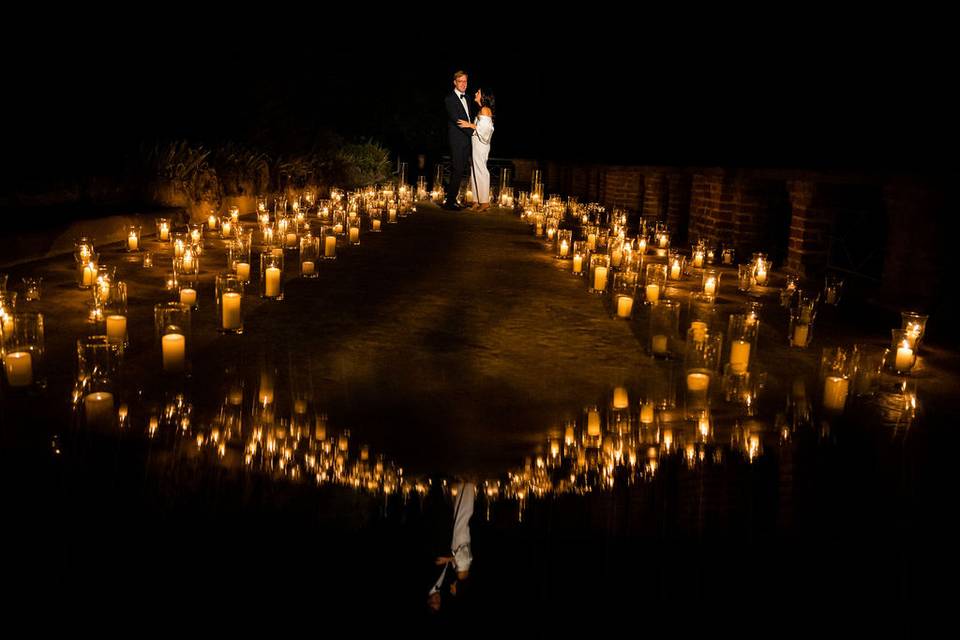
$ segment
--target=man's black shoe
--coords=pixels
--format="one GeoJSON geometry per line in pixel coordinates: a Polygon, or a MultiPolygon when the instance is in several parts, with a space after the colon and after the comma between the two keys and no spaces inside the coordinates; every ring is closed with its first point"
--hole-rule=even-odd
{"type": "Polygon", "coordinates": [[[456,204],[449,204],[445,203],[442,208],[449,211],[461,211],[462,207],[456,204]]]}

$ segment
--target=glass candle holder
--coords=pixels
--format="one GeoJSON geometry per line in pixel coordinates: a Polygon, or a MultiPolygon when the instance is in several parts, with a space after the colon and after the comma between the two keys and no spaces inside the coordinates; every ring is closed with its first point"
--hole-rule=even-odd
{"type": "Polygon", "coordinates": [[[387,208],[387,220],[388,224],[396,224],[398,221],[398,210],[396,206],[390,203],[387,208]]]}
{"type": "Polygon", "coordinates": [[[375,233],[380,233],[382,230],[382,214],[378,211],[369,213],[369,231],[375,233]]]}
{"type": "Polygon", "coordinates": [[[695,292],[690,295],[688,315],[688,320],[690,323],[699,322],[712,330],[718,324],[718,312],[714,297],[701,292],[695,292]]]}
{"type": "Polygon", "coordinates": [[[156,218],[155,222],[157,238],[159,242],[170,242],[172,229],[171,222],[168,218],[156,218]]]}
{"type": "Polygon", "coordinates": [[[683,255],[675,252],[671,252],[667,263],[668,271],[668,279],[671,281],[680,281],[683,277],[686,259],[683,255]]]}
{"type": "Polygon", "coordinates": [[[279,256],[273,252],[261,254],[260,267],[260,294],[261,298],[276,300],[282,300],[284,292],[284,264],[282,250],[279,256]]]}
{"type": "Polygon", "coordinates": [[[823,385],[822,400],[822,407],[829,412],[842,412],[845,407],[849,393],[854,361],[852,349],[837,347],[835,348],[824,348],[821,357],[820,376],[823,385]]]}
{"type": "Polygon", "coordinates": [[[753,282],[758,286],[767,286],[770,271],[772,266],[769,260],[766,259],[766,254],[759,253],[754,254],[753,269],[753,282]]]}
{"type": "Polygon", "coordinates": [[[665,255],[670,246],[670,234],[668,230],[664,229],[660,229],[655,232],[654,237],[655,248],[664,252],[663,254],[658,253],[658,255],[665,255]]]}
{"type": "Polygon", "coordinates": [[[300,240],[300,253],[299,258],[300,276],[304,278],[317,278],[319,274],[318,269],[320,258],[319,252],[320,248],[320,239],[309,234],[304,236],[300,240]]]}
{"type": "Polygon", "coordinates": [[[215,287],[218,332],[238,335],[243,333],[243,308],[242,301],[244,289],[244,282],[234,273],[221,273],[216,276],[215,287]]]}
{"type": "Polygon", "coordinates": [[[929,316],[913,312],[906,311],[901,313],[901,330],[905,332],[910,348],[916,351],[919,350],[925,331],[929,316]]]}
{"type": "Polygon", "coordinates": [[[77,277],[78,287],[82,289],[89,289],[94,287],[97,283],[97,278],[99,270],[99,253],[93,251],[90,255],[87,261],[82,263],[78,263],[77,268],[77,277]]]}
{"type": "Polygon", "coordinates": [[[586,243],[586,249],[590,251],[596,251],[597,247],[597,239],[599,235],[599,228],[594,225],[586,225],[582,227],[583,231],[584,239],[586,243]]]}
{"type": "Polygon", "coordinates": [[[793,310],[798,313],[802,322],[813,324],[816,317],[817,309],[818,296],[809,296],[803,291],[798,289],[796,296],[796,305],[793,310]]]}
{"type": "Polygon", "coordinates": [[[551,245],[554,243],[559,227],[558,221],[554,218],[547,218],[545,228],[545,233],[546,239],[551,245]]]}
{"type": "Polygon", "coordinates": [[[220,219],[220,237],[226,240],[232,238],[237,225],[234,224],[232,217],[228,216],[225,216],[220,219]]]}
{"type": "Polygon", "coordinates": [[[130,225],[126,227],[126,240],[125,247],[127,252],[133,253],[141,251],[142,247],[141,237],[142,231],[142,227],[138,225],[130,225]]]}
{"type": "Polygon", "coordinates": [[[798,289],[798,276],[790,275],[785,276],[785,284],[780,293],[780,305],[785,308],[790,308],[792,304],[794,296],[798,289]]]}
{"type": "Polygon", "coordinates": [[[691,258],[690,262],[693,269],[701,269],[705,266],[706,260],[706,246],[702,243],[700,243],[691,248],[691,258]]]}
{"type": "MultiPolygon", "coordinates": [[[[218,228],[219,224],[219,218],[215,211],[209,211],[206,222],[206,231],[210,233],[215,233],[218,228]]],[[[239,211],[237,208],[237,217],[239,217],[239,211]]],[[[231,219],[233,222],[233,216],[231,215],[231,219]]]]}
{"type": "Polygon", "coordinates": [[[359,216],[352,219],[348,222],[348,230],[347,234],[349,243],[354,246],[360,245],[360,219],[359,216]]]}
{"type": "Polygon", "coordinates": [[[571,266],[571,271],[575,276],[582,277],[588,269],[584,268],[587,266],[586,262],[590,254],[585,240],[580,240],[573,243],[571,266]]]}
{"type": "Polygon", "coordinates": [[[624,239],[618,236],[614,236],[609,239],[607,245],[607,252],[610,257],[610,266],[617,271],[623,267],[624,253],[624,239]]]}
{"type": "Polygon", "coordinates": [[[899,375],[908,375],[913,369],[917,362],[916,349],[910,346],[915,343],[907,332],[895,328],[892,332],[892,343],[890,353],[888,359],[888,368],[895,373],[899,375]]]}
{"type": "Polygon", "coordinates": [[[149,251],[142,251],[142,267],[145,269],[152,269],[154,265],[154,257],[153,252],[149,251]]]}
{"type": "Polygon", "coordinates": [[[33,276],[31,277],[23,277],[22,281],[24,296],[24,300],[28,302],[33,301],[40,300],[42,292],[42,277],[38,276],[33,276]]]}
{"type": "Polygon", "coordinates": [[[258,216],[268,212],[268,200],[267,196],[263,195],[256,195],[255,198],[255,205],[258,216]]]}
{"type": "Polygon", "coordinates": [[[128,323],[127,319],[128,299],[127,284],[118,280],[112,283],[108,299],[103,306],[103,312],[106,337],[114,344],[118,345],[122,351],[128,344],[128,323]]]}
{"type": "Polygon", "coordinates": [[[322,227],[320,239],[321,238],[322,243],[323,257],[326,260],[332,260],[336,259],[337,249],[337,234],[334,226],[328,225],[322,227]]]}
{"type": "Polygon", "coordinates": [[[170,234],[173,250],[173,258],[182,258],[186,249],[190,244],[187,234],[180,232],[175,232],[170,234]]]}
{"type": "Polygon", "coordinates": [[[723,247],[721,251],[721,263],[725,266],[732,266],[735,262],[735,249],[731,247],[723,247]]]}
{"type": "Polygon", "coordinates": [[[173,262],[175,270],[179,277],[194,278],[199,274],[200,267],[199,263],[201,259],[195,253],[192,247],[188,246],[180,257],[175,258],[173,262]]]}
{"type": "Polygon", "coordinates": [[[558,230],[555,245],[555,258],[563,260],[570,259],[572,256],[572,251],[573,243],[571,230],[562,230],[558,230]]]}
{"type": "Polygon", "coordinates": [[[839,304],[843,289],[844,281],[842,278],[834,275],[829,275],[825,277],[825,284],[823,294],[823,301],[827,304],[834,306],[839,304]]]}
{"type": "MultiPolygon", "coordinates": [[[[95,251],[93,239],[85,236],[76,239],[74,243],[74,257],[77,264],[80,265],[88,263],[91,259],[95,251]]],[[[6,289],[6,274],[0,274],[0,288],[6,289]]]]}
{"type": "Polygon", "coordinates": [[[702,293],[710,297],[715,299],[719,292],[720,286],[721,273],[715,269],[705,268],[702,275],[702,293]]]}
{"type": "Polygon", "coordinates": [[[194,248],[195,253],[199,256],[202,252],[203,245],[204,223],[193,223],[189,225],[189,230],[188,232],[191,246],[194,248]]]}
{"type": "Polygon", "coordinates": [[[687,412],[706,410],[710,404],[710,394],[718,375],[723,343],[722,334],[718,332],[711,332],[692,326],[687,332],[686,348],[684,355],[684,389],[687,412]]]}
{"type": "Polygon", "coordinates": [[[228,244],[227,251],[227,267],[232,271],[245,283],[250,282],[251,262],[251,246],[246,244],[240,239],[236,239],[228,244]]]}
{"type": "Polygon", "coordinates": [[[178,302],[157,303],[154,307],[156,338],[161,357],[162,371],[167,374],[182,375],[188,373],[189,363],[189,350],[192,346],[191,333],[191,314],[189,306],[178,302]]]}
{"type": "Polygon", "coordinates": [[[661,297],[665,294],[667,275],[667,265],[663,264],[649,264],[646,266],[645,289],[645,302],[652,304],[657,303],[661,297]]]}
{"type": "Polygon", "coordinates": [[[3,348],[5,337],[11,335],[13,331],[14,321],[14,316],[16,305],[17,292],[11,291],[2,291],[0,294],[0,351],[3,348]]]}
{"type": "Polygon", "coordinates": [[[742,374],[748,371],[751,360],[755,355],[755,351],[759,322],[750,322],[745,314],[732,314],[729,319],[728,332],[730,347],[728,353],[728,366],[731,373],[736,374],[742,374]]]}
{"type": "Polygon", "coordinates": [[[803,349],[810,345],[812,338],[813,323],[806,320],[799,310],[795,309],[791,311],[788,332],[788,338],[789,346],[793,348],[803,349]]]}
{"type": "Polygon", "coordinates": [[[610,272],[610,256],[605,254],[595,253],[590,254],[590,268],[588,281],[589,291],[592,293],[601,294],[605,292],[612,274],[610,272]]]}
{"type": "Polygon", "coordinates": [[[121,359],[121,351],[118,344],[105,335],[91,335],[77,340],[77,381],[81,383],[92,378],[113,378],[119,374],[121,359]]]}
{"type": "Polygon", "coordinates": [[[874,345],[862,344],[856,344],[853,348],[853,385],[852,392],[858,396],[868,396],[873,394],[878,386],[887,351],[874,345]]]}
{"type": "Polygon", "coordinates": [[[631,319],[635,305],[637,288],[636,281],[636,274],[631,272],[622,272],[614,274],[611,300],[615,317],[627,320],[631,319]]]}
{"type": "Polygon", "coordinates": [[[674,357],[677,352],[677,345],[679,322],[680,302],[662,299],[651,305],[649,317],[649,352],[653,357],[666,359],[674,357]]]}
{"type": "Polygon", "coordinates": [[[752,288],[754,280],[753,278],[754,268],[753,264],[740,264],[738,267],[738,291],[745,293],[749,291],[752,288]]]}
{"type": "Polygon", "coordinates": [[[13,390],[24,391],[44,387],[44,380],[42,375],[45,346],[43,314],[35,312],[13,312],[12,323],[4,322],[3,344],[0,353],[3,357],[5,379],[7,387],[13,390]]]}

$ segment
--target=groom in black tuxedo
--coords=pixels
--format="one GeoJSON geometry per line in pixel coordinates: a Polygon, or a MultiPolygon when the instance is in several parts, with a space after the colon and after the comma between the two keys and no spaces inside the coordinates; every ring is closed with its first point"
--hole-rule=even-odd
{"type": "Polygon", "coordinates": [[[444,208],[450,210],[460,210],[464,208],[456,204],[462,181],[466,177],[472,154],[472,147],[471,142],[473,129],[458,126],[458,120],[465,120],[472,123],[470,111],[470,101],[466,95],[468,77],[464,71],[457,71],[453,78],[454,91],[446,97],[445,102],[448,124],[448,134],[451,157],[451,173],[444,208]]]}

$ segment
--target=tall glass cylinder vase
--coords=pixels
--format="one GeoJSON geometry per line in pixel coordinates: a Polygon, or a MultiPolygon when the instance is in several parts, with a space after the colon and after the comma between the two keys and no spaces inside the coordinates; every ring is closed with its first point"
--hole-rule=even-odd
{"type": "Polygon", "coordinates": [[[15,392],[36,390],[45,387],[43,369],[45,347],[44,332],[44,319],[42,314],[37,312],[14,312],[12,323],[5,323],[2,348],[0,348],[4,366],[4,378],[7,388],[15,392]]]}
{"type": "Polygon", "coordinates": [[[155,305],[154,310],[155,327],[157,342],[161,358],[162,371],[167,374],[174,375],[186,375],[189,370],[189,357],[192,346],[191,331],[191,314],[189,306],[178,302],[168,302],[155,305]]]}
{"type": "Polygon", "coordinates": [[[650,306],[649,315],[649,352],[654,358],[666,359],[674,357],[679,351],[677,342],[678,336],[680,303],[672,300],[662,299],[650,306]]]}
{"type": "Polygon", "coordinates": [[[215,285],[218,332],[238,335],[243,333],[243,303],[244,284],[235,273],[222,273],[217,275],[215,285]]]}
{"type": "Polygon", "coordinates": [[[602,294],[607,290],[610,277],[610,259],[609,255],[597,253],[593,253],[590,257],[590,269],[588,281],[589,290],[591,293],[602,294]]]}
{"type": "Polygon", "coordinates": [[[283,300],[284,294],[284,261],[282,251],[278,254],[273,252],[261,254],[260,269],[260,294],[261,298],[276,300],[283,300]]]}
{"type": "Polygon", "coordinates": [[[758,324],[750,322],[746,314],[731,314],[728,326],[728,333],[730,346],[728,353],[728,367],[731,374],[743,374],[748,371],[751,361],[755,356],[758,324]]]}
{"type": "Polygon", "coordinates": [[[300,239],[300,249],[299,264],[301,277],[310,279],[317,278],[319,274],[318,268],[320,259],[319,253],[320,243],[319,238],[308,234],[300,239]]]}

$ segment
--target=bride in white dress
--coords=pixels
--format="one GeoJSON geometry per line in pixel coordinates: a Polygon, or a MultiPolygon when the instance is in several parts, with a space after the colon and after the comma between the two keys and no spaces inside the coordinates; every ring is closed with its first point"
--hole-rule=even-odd
{"type": "Polygon", "coordinates": [[[490,177],[487,164],[494,127],[493,122],[493,117],[495,102],[493,94],[487,91],[478,90],[475,95],[475,102],[481,107],[475,122],[471,123],[464,120],[457,121],[460,127],[474,129],[472,140],[472,186],[478,206],[474,207],[476,211],[483,211],[490,208],[490,177]]]}

